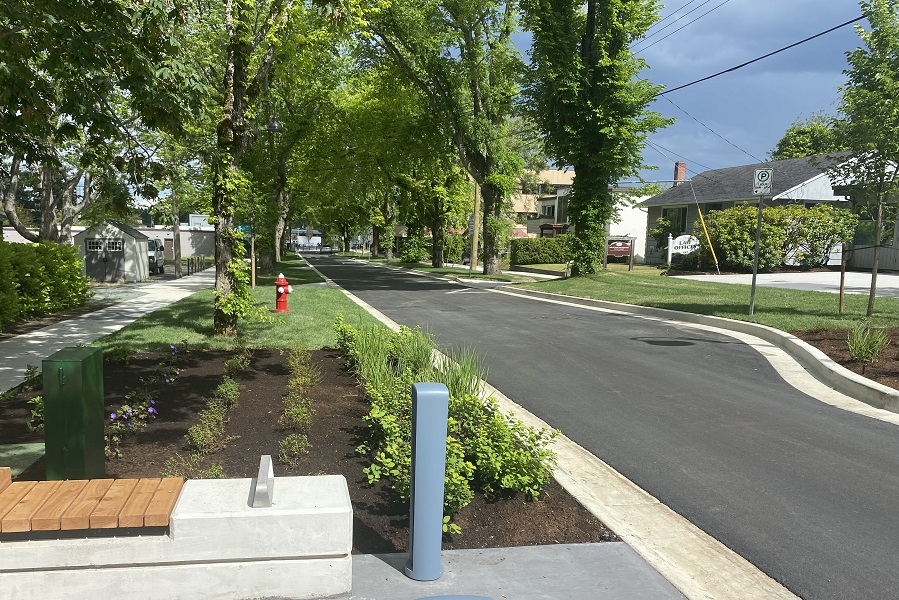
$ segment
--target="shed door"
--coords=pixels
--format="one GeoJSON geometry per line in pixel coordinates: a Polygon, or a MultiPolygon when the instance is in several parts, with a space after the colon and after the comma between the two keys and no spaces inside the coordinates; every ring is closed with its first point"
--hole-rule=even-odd
{"type": "Polygon", "coordinates": [[[123,278],[125,274],[124,255],[124,242],[120,239],[111,239],[93,238],[85,240],[85,271],[87,276],[95,281],[113,282],[123,278]]]}

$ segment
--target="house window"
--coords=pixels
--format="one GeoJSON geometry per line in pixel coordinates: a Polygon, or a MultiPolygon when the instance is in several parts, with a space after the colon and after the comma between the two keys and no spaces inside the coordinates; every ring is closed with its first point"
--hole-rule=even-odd
{"type": "Polygon", "coordinates": [[[672,228],[682,233],[687,231],[687,207],[674,207],[672,208],[663,208],[662,216],[670,221],[672,228]]]}
{"type": "Polygon", "coordinates": [[[707,214],[714,211],[719,211],[723,209],[723,204],[721,203],[711,203],[706,205],[705,212],[707,214]]]}
{"type": "Polygon", "coordinates": [[[107,240],[107,250],[112,251],[123,251],[123,240],[107,240]]]}
{"type": "Polygon", "coordinates": [[[544,205],[543,208],[543,218],[555,218],[555,205],[544,205]]]}
{"type": "Polygon", "coordinates": [[[103,240],[89,239],[87,241],[87,252],[103,252],[103,240]]]}

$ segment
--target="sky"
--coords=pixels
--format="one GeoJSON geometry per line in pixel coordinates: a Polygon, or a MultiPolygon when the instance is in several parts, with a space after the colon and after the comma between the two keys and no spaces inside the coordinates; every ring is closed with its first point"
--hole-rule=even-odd
{"type": "MultiPolygon", "coordinates": [[[[846,53],[862,45],[854,26],[849,25],[741,69],[657,98],[650,107],[664,116],[677,118],[676,123],[651,135],[643,155],[645,164],[655,166],[658,170],[641,172],[646,180],[672,180],[675,161],[686,161],[689,177],[706,170],[763,162],[790,125],[798,118],[806,119],[817,112],[836,114],[840,98],[839,86],[846,82],[846,53]]],[[[669,90],[767,54],[860,16],[862,11],[855,0],[709,0],[670,0],[661,13],[662,20],[649,30],[646,40],[631,47],[649,66],[641,75],[669,90]],[[695,8],[694,12],[677,21],[678,17],[695,8]],[[688,23],[713,8],[711,12],[692,23],[688,23]],[[671,25],[651,38],[654,32],[671,25]]]]}

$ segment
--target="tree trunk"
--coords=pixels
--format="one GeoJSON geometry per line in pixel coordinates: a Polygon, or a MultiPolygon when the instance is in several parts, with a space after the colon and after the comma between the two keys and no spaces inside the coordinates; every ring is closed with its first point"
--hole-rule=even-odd
{"type": "Polygon", "coordinates": [[[278,155],[276,190],[276,203],[278,210],[278,214],[275,232],[275,251],[274,259],[276,264],[281,261],[281,248],[283,248],[285,232],[287,228],[288,218],[290,210],[290,196],[286,190],[287,186],[286,167],[286,155],[282,153],[278,155]]]}
{"type": "Polygon", "coordinates": [[[444,255],[445,245],[445,215],[439,211],[437,215],[430,224],[432,241],[431,247],[432,263],[432,267],[439,268],[443,268],[445,263],[444,255]]]}
{"type": "Polygon", "coordinates": [[[499,257],[499,233],[497,224],[502,217],[502,207],[503,195],[501,190],[492,184],[486,183],[481,186],[483,202],[482,231],[483,247],[483,274],[488,275],[500,274],[499,257]]]}
{"type": "Polygon", "coordinates": [[[874,238],[875,236],[872,263],[872,268],[870,290],[866,313],[866,318],[871,318],[873,315],[875,303],[877,284],[877,279],[881,246],[881,239],[883,227],[883,196],[882,191],[878,191],[877,198],[877,206],[875,219],[874,238]]]}
{"type": "Polygon", "coordinates": [[[177,196],[174,181],[171,181],[171,191],[173,226],[173,253],[174,273],[177,280],[183,277],[181,254],[180,221],[180,215],[178,209],[177,196]]]}

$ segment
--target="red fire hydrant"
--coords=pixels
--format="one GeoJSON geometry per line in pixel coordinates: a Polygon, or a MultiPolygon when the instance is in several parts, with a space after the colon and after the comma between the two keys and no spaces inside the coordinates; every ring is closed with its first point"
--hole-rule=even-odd
{"type": "Polygon", "coordinates": [[[283,273],[280,273],[275,282],[276,290],[276,307],[274,311],[280,313],[289,312],[287,305],[287,295],[292,292],[292,288],[284,277],[283,273]]]}

